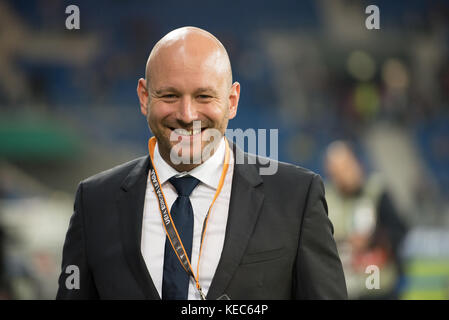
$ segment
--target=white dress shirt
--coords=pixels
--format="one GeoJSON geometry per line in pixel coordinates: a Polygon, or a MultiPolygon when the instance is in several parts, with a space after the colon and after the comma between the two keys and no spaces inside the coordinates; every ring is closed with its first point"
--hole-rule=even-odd
{"type": "MultiPolygon", "coordinates": [[[[199,281],[203,292],[206,296],[219,261],[223,247],[228,214],[234,164],[233,153],[230,149],[230,162],[222,189],[210,213],[204,238],[199,270],[199,281]]],[[[206,161],[187,173],[201,181],[193,191],[190,197],[194,215],[194,226],[191,263],[193,270],[196,276],[203,223],[217,189],[222,172],[225,154],[225,142],[223,138],[216,152],[206,161]]],[[[141,251],[149,273],[160,296],[162,296],[162,286],[164,255],[166,236],[163,226],[156,196],[151,182],[147,180],[142,227],[141,251]]],[[[158,149],[158,145],[156,143],[153,160],[168,207],[171,208],[178,195],[175,189],[168,180],[172,177],[182,175],[168,164],[161,156],[158,149]]],[[[200,296],[196,288],[195,282],[191,279],[189,285],[188,300],[199,300],[200,296]]]]}

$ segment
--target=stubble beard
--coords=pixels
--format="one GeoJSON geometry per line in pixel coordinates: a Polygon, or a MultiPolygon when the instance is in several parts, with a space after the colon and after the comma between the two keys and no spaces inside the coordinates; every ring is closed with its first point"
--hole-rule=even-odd
{"type": "Polygon", "coordinates": [[[220,142],[224,135],[224,132],[227,126],[228,114],[226,117],[218,128],[216,127],[205,129],[208,130],[214,130],[214,137],[213,141],[208,140],[204,141],[201,141],[201,146],[200,155],[193,155],[191,150],[189,163],[183,163],[175,164],[171,158],[171,149],[179,143],[179,142],[170,141],[170,137],[165,136],[163,127],[160,130],[158,124],[152,125],[149,114],[148,112],[147,121],[148,125],[151,131],[157,139],[159,152],[162,158],[172,167],[179,172],[190,171],[203,163],[213,155],[217,149],[220,142]],[[193,160],[197,157],[199,157],[199,163],[193,160]],[[209,152],[204,152],[206,148],[209,152]]]}

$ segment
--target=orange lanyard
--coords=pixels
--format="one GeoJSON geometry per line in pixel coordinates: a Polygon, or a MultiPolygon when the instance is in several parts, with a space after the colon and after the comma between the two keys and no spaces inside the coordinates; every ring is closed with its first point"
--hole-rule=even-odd
{"type": "Polygon", "coordinates": [[[158,175],[153,161],[155,145],[156,145],[156,138],[153,137],[149,139],[148,145],[150,157],[152,164],[152,168],[149,173],[151,182],[155,191],[156,197],[157,197],[163,225],[167,236],[173,249],[185,271],[195,280],[197,289],[199,291],[201,299],[205,301],[205,296],[202,291],[199,281],[199,268],[204,238],[207,226],[207,222],[212,208],[216,200],[220,193],[223,186],[229,164],[229,146],[227,141],[225,138],[226,146],[225,158],[222,172],[217,189],[204,221],[201,236],[200,251],[198,256],[196,277],[192,267],[176,228],[170,214],[165,197],[163,193],[158,175]]]}

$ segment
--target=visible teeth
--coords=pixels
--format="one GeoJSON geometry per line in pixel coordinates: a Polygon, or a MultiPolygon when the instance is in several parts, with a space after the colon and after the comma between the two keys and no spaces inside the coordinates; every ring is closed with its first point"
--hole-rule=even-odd
{"type": "Polygon", "coordinates": [[[201,133],[201,129],[195,129],[187,130],[179,128],[180,129],[175,129],[175,132],[180,135],[187,136],[195,135],[201,133]]]}

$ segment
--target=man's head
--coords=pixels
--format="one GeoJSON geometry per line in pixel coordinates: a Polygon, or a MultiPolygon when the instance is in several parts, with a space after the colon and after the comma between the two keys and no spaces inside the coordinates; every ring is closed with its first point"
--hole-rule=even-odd
{"type": "Polygon", "coordinates": [[[347,143],[340,141],[336,141],[329,145],[327,149],[325,163],[327,172],[331,179],[338,189],[341,192],[346,195],[350,195],[360,189],[363,183],[363,171],[359,162],[351,148],[347,143]]]}
{"type": "Polygon", "coordinates": [[[227,127],[229,120],[235,117],[239,100],[240,86],[238,82],[232,83],[232,73],[229,58],[225,49],[218,39],[205,30],[193,27],[183,27],[170,32],[161,39],[153,48],[148,59],[146,67],[146,79],[139,79],[137,89],[142,114],[146,117],[150,128],[157,139],[160,153],[164,159],[180,171],[193,169],[194,164],[187,164],[175,166],[170,159],[170,150],[179,142],[170,140],[177,136],[182,143],[190,146],[190,159],[197,158],[209,143],[216,145],[219,141],[205,139],[211,132],[215,133],[219,132],[222,138],[227,127]],[[201,121],[201,132],[193,132],[194,121],[201,121]]]}

